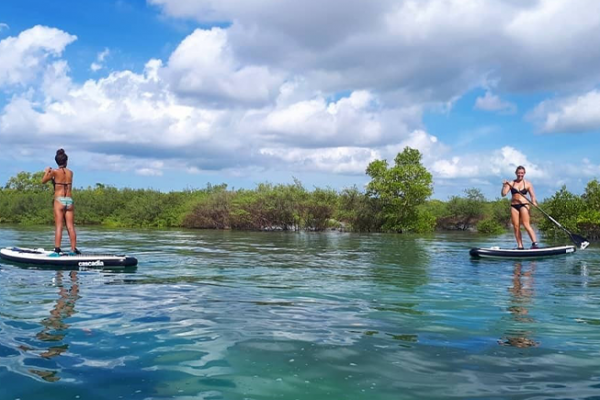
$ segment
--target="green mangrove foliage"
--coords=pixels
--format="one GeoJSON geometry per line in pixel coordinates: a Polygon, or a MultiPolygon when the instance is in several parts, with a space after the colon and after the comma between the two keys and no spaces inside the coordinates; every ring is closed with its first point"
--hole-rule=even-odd
{"type": "Polygon", "coordinates": [[[380,202],[373,198],[367,196],[355,186],[342,190],[339,195],[338,204],[338,208],[334,217],[340,221],[344,221],[349,229],[361,232],[377,232],[383,224],[381,217],[382,206],[380,202]]]}
{"type": "MultiPolygon", "coordinates": [[[[95,187],[81,188],[74,190],[76,206],[76,223],[90,225],[102,224],[110,226],[133,227],[171,227],[182,226],[184,217],[188,214],[202,197],[208,196],[211,187],[204,190],[163,193],[153,190],[137,189],[119,189],[97,183],[95,187]]],[[[54,223],[52,185],[41,185],[41,173],[30,174],[22,172],[10,179],[4,187],[0,189],[0,223],[13,223],[34,225],[54,223]]]]}
{"type": "Polygon", "coordinates": [[[229,229],[256,230],[283,230],[297,231],[302,229],[319,231],[331,227],[343,227],[334,218],[338,210],[339,194],[330,188],[323,189],[317,188],[311,192],[307,191],[297,179],[294,184],[288,185],[281,184],[277,185],[266,183],[259,184],[256,190],[247,190],[229,191],[224,187],[199,202],[185,219],[183,225],[192,228],[229,229]]]}
{"type": "Polygon", "coordinates": [[[32,173],[24,172],[20,172],[15,176],[10,178],[4,187],[0,191],[0,223],[10,222],[24,224],[42,224],[53,223],[51,187],[42,184],[41,180],[43,172],[32,173]]]}
{"type": "Polygon", "coordinates": [[[20,172],[15,176],[10,178],[3,189],[21,191],[38,192],[46,192],[50,191],[50,186],[46,184],[42,184],[43,170],[35,173],[20,172]]]}
{"type": "Polygon", "coordinates": [[[510,221],[510,201],[506,199],[498,199],[491,201],[486,200],[481,191],[476,188],[464,189],[464,196],[451,196],[447,202],[436,200],[430,200],[423,206],[435,219],[436,229],[441,230],[475,230],[481,233],[497,234],[505,231],[510,221]]]}
{"type": "MultiPolygon", "coordinates": [[[[328,188],[315,188],[309,191],[297,179],[291,184],[260,183],[254,190],[243,189],[231,190],[225,185],[209,185],[205,188],[164,193],[147,189],[120,189],[102,184],[74,190],[77,224],[123,227],[181,227],[211,229],[261,230],[282,230],[286,231],[335,229],[364,232],[428,232],[434,230],[470,230],[493,234],[505,231],[510,225],[510,201],[506,198],[488,201],[479,188],[469,188],[460,196],[452,196],[446,201],[428,199],[432,193],[432,176],[422,164],[420,151],[406,147],[395,159],[392,167],[384,159],[371,162],[365,172],[372,178],[364,191],[355,186],[338,191],[328,188]]],[[[53,224],[52,204],[53,197],[51,184],[41,185],[42,172],[32,173],[20,172],[0,188],[0,223],[35,224],[53,224]]],[[[553,196],[540,204],[542,208],[570,230],[595,239],[600,238],[600,183],[595,179],[588,183],[585,192],[580,196],[570,193],[564,186],[553,196]]],[[[563,235],[562,231],[533,208],[532,219],[542,232],[552,235],[563,235]]]]}
{"type": "Polygon", "coordinates": [[[466,230],[472,227],[475,222],[479,221],[484,217],[485,207],[485,197],[478,188],[464,189],[465,197],[453,196],[450,198],[447,204],[448,212],[448,223],[452,224],[457,230],[466,230]]]}
{"type": "Polygon", "coordinates": [[[498,234],[504,231],[509,224],[510,218],[510,200],[505,198],[501,199],[497,199],[493,201],[485,202],[483,214],[483,218],[476,223],[476,230],[481,233],[494,234],[498,234]]]}
{"type": "Polygon", "coordinates": [[[366,172],[372,179],[367,186],[367,195],[377,200],[381,208],[379,218],[383,223],[382,230],[395,232],[412,231],[424,231],[431,230],[435,222],[431,215],[418,206],[423,205],[433,192],[432,181],[432,176],[421,163],[421,154],[418,150],[407,147],[396,156],[394,166],[388,167],[387,160],[375,160],[368,165],[366,172]]]}
{"type": "MultiPolygon", "coordinates": [[[[562,225],[570,231],[580,233],[591,239],[600,239],[600,183],[596,178],[588,183],[584,192],[581,196],[576,195],[568,191],[565,185],[551,197],[540,204],[544,211],[549,214],[562,225]]],[[[538,226],[540,230],[546,234],[561,235],[565,233],[553,223],[547,219],[540,219],[538,226]]]]}

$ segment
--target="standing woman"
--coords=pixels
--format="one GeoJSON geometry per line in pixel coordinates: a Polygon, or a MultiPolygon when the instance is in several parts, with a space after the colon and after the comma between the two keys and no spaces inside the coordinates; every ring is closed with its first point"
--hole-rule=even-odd
{"type": "Polygon", "coordinates": [[[537,203],[532,183],[525,181],[524,177],[526,172],[524,166],[518,166],[515,172],[517,178],[511,183],[504,179],[501,193],[504,198],[510,190],[512,196],[511,201],[511,218],[518,249],[524,249],[523,245],[520,225],[523,225],[529,236],[532,242],[531,249],[537,249],[538,245],[535,233],[530,224],[530,206],[527,200],[524,196],[529,193],[531,197],[531,202],[537,206],[537,203]]]}
{"type": "Polygon", "coordinates": [[[44,171],[44,175],[42,179],[42,184],[51,180],[54,187],[54,199],[53,204],[55,223],[55,244],[54,253],[58,256],[61,252],[62,231],[64,226],[62,221],[65,221],[68,233],[70,239],[71,249],[70,255],[81,254],[76,247],[76,234],[74,224],[74,209],[73,200],[71,196],[73,177],[73,172],[67,168],[68,157],[63,149],[59,149],[56,153],[55,160],[58,166],[58,170],[47,167],[44,171]]]}

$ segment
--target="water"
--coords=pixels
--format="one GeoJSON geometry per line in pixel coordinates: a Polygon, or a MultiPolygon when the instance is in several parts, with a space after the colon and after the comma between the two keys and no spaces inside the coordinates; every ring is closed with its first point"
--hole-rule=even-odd
{"type": "MultiPolygon", "coordinates": [[[[478,261],[468,258],[469,247],[488,245],[513,246],[511,235],[489,237],[466,234],[437,234],[429,236],[329,233],[254,233],[174,230],[148,231],[78,228],[81,249],[131,254],[140,260],[138,271],[118,274],[95,271],[40,271],[0,263],[0,399],[62,399],[560,399],[600,399],[600,252],[596,245],[570,256],[534,261],[478,261]]],[[[0,226],[0,246],[52,247],[52,227],[34,228],[0,226]]]]}

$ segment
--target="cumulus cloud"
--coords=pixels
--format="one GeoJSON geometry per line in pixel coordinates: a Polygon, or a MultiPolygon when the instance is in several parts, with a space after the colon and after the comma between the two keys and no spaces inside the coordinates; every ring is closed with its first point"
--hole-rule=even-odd
{"type": "Polygon", "coordinates": [[[476,100],[474,108],[486,111],[493,111],[502,113],[511,114],[515,113],[517,109],[516,105],[509,102],[504,101],[497,96],[492,94],[491,92],[487,91],[483,97],[479,96],[476,100]]]}
{"type": "Polygon", "coordinates": [[[139,175],[146,176],[162,176],[163,174],[164,162],[162,161],[156,161],[151,163],[147,163],[147,166],[136,168],[135,173],[139,175]]]}
{"type": "Polygon", "coordinates": [[[41,85],[40,84],[41,90],[44,94],[46,103],[50,102],[54,99],[59,99],[64,98],[72,87],[72,81],[68,74],[70,70],[66,60],[58,60],[47,66],[43,74],[41,85]]]}
{"type": "MultiPolygon", "coordinates": [[[[164,82],[157,78],[156,71],[162,64],[158,61],[149,61],[143,74],[137,74],[127,71],[116,72],[96,81],[90,80],[81,85],[64,86],[62,91],[46,89],[47,101],[41,104],[25,96],[14,97],[7,105],[0,119],[0,129],[2,134],[24,144],[31,143],[33,139],[51,134],[60,137],[67,137],[80,146],[90,148],[96,146],[100,148],[115,146],[125,149],[130,153],[154,152],[161,147],[168,155],[168,149],[186,146],[205,139],[212,134],[210,130],[215,122],[219,118],[220,112],[193,108],[180,104],[164,82]]],[[[64,69],[57,68],[57,74],[64,73],[64,69]]]]}
{"type": "MultiPolygon", "coordinates": [[[[288,167],[339,173],[362,173],[367,163],[380,153],[386,157],[386,146],[394,145],[409,137],[409,126],[418,123],[420,116],[419,108],[391,109],[382,107],[375,95],[367,91],[355,91],[336,99],[329,99],[308,89],[303,79],[281,82],[273,99],[257,108],[249,107],[215,108],[212,102],[189,102],[187,96],[181,97],[173,87],[174,74],[199,61],[194,55],[188,60],[188,53],[197,50],[193,45],[188,51],[185,43],[178,47],[165,65],[159,60],[150,60],[140,75],[130,71],[117,71],[97,80],[89,80],[82,84],[74,84],[68,76],[69,68],[65,61],[60,60],[48,65],[38,93],[25,92],[11,99],[0,116],[0,136],[5,140],[22,148],[33,147],[50,135],[84,151],[108,154],[117,157],[176,160],[182,168],[206,170],[255,167],[278,168],[283,161],[288,167]]],[[[217,71],[216,63],[233,59],[223,56],[223,49],[227,48],[225,33],[215,29],[203,32],[195,31],[188,39],[193,41],[200,36],[205,49],[207,43],[216,45],[203,54],[205,68],[199,68],[201,72],[217,71]]],[[[212,91],[214,97],[232,95],[227,88],[199,85],[194,88],[199,93],[212,91]]],[[[160,174],[163,168],[143,166],[135,169],[138,174],[160,174]]],[[[255,77],[246,77],[248,85],[257,84],[255,77]]],[[[232,78],[216,74],[224,79],[232,78]]]]}
{"type": "Polygon", "coordinates": [[[252,106],[262,105],[273,99],[284,80],[283,74],[260,65],[243,65],[236,58],[230,46],[227,32],[219,27],[208,30],[198,29],[186,38],[182,42],[171,55],[164,73],[172,85],[173,89],[178,95],[193,97],[206,104],[231,106],[240,103],[252,106]]]}
{"type": "MultiPolygon", "coordinates": [[[[91,79],[80,85],[70,80],[68,64],[62,59],[47,65],[38,90],[24,92],[11,98],[0,116],[0,135],[3,139],[22,148],[34,147],[45,137],[51,136],[70,143],[83,151],[102,153],[119,157],[174,160],[186,170],[215,170],[253,168],[279,168],[283,162],[288,168],[342,173],[363,173],[366,164],[378,156],[393,158],[392,152],[403,147],[398,144],[417,140],[414,146],[425,149],[428,141],[419,139],[424,133],[414,133],[413,129],[420,124],[422,109],[418,104],[407,107],[386,107],[374,92],[359,90],[331,97],[313,89],[307,79],[296,76],[280,76],[266,68],[242,65],[232,52],[226,30],[215,28],[208,30],[196,30],[181,42],[165,64],[159,60],[150,60],[142,73],[116,71],[96,80],[91,79]]],[[[140,174],[158,174],[162,168],[144,166],[134,170],[140,174]]]]}
{"type": "Polygon", "coordinates": [[[108,171],[122,173],[132,173],[143,176],[162,176],[164,172],[167,168],[165,162],[161,160],[149,158],[140,158],[113,154],[107,155],[84,151],[69,151],[70,158],[74,160],[85,160],[88,169],[95,171],[108,171]]]}
{"type": "Polygon", "coordinates": [[[568,190],[576,193],[584,188],[588,181],[600,177],[600,165],[584,158],[581,162],[550,159],[545,159],[538,162],[521,152],[509,146],[505,146],[501,149],[446,158],[442,158],[427,166],[433,175],[436,189],[448,195],[459,194],[457,188],[465,188],[475,187],[479,188],[490,198],[499,197],[501,184],[504,179],[510,180],[515,178],[515,170],[518,163],[525,166],[527,171],[526,179],[531,181],[535,186],[538,200],[552,195],[565,184],[568,190]]]}
{"type": "Polygon", "coordinates": [[[63,52],[67,45],[76,40],[76,36],[71,35],[58,29],[38,25],[22,32],[16,37],[9,37],[0,41],[0,54],[2,54],[2,61],[0,64],[0,87],[11,85],[19,85],[23,86],[32,82],[45,68],[49,59],[60,56],[63,52]]]}
{"type": "Polygon", "coordinates": [[[391,163],[397,154],[403,151],[405,147],[408,147],[418,149],[422,154],[423,163],[428,166],[432,164],[436,160],[448,154],[450,150],[450,147],[441,142],[437,137],[432,135],[421,129],[418,129],[411,132],[395,143],[385,146],[383,153],[383,158],[386,158],[391,163]]]}
{"type": "Polygon", "coordinates": [[[473,87],[481,86],[487,79],[496,79],[502,91],[530,92],[540,89],[547,90],[583,87],[600,78],[600,72],[596,67],[600,61],[600,3],[591,3],[586,0],[542,0],[534,2],[516,2],[512,0],[499,0],[488,2],[471,2],[459,0],[343,1],[339,0],[327,2],[308,0],[302,2],[267,0],[234,1],[194,0],[148,0],[168,15],[200,21],[230,21],[230,45],[242,61],[261,65],[265,64],[308,76],[315,86],[327,91],[347,90],[351,88],[375,90],[383,92],[410,92],[412,100],[419,99],[445,102],[473,87]],[[583,42],[586,46],[572,46],[583,42]]]}
{"type": "Polygon", "coordinates": [[[352,147],[337,147],[333,148],[308,149],[304,148],[264,148],[260,150],[262,155],[270,156],[280,162],[282,161],[289,166],[298,170],[346,174],[364,174],[367,164],[376,159],[380,158],[381,154],[376,150],[368,148],[352,147]]]}
{"type": "Polygon", "coordinates": [[[307,45],[322,48],[344,39],[349,34],[354,31],[364,31],[376,27],[383,12],[392,4],[387,0],[376,0],[369,2],[358,0],[331,0],[325,3],[312,0],[300,2],[289,0],[251,0],[242,2],[234,0],[148,0],[148,3],[158,6],[169,16],[193,19],[200,22],[232,22],[245,26],[249,31],[264,30],[276,34],[282,34],[301,45],[307,45]]]}
{"type": "Polygon", "coordinates": [[[268,156],[279,162],[283,162],[299,170],[346,174],[363,175],[369,163],[377,159],[385,159],[392,163],[396,155],[406,147],[416,148],[422,153],[424,162],[427,163],[447,151],[447,147],[438,141],[436,137],[421,130],[417,130],[403,135],[399,142],[381,146],[340,146],[325,148],[306,148],[289,146],[285,147],[265,147],[260,150],[261,154],[268,156]]]}
{"type": "Polygon", "coordinates": [[[530,113],[529,117],[538,124],[540,131],[544,133],[580,133],[600,130],[600,90],[593,90],[581,95],[558,99],[545,101],[541,103],[530,113]]]}
{"type": "MultiPolygon", "coordinates": [[[[426,166],[440,179],[465,179],[513,175],[517,163],[527,165],[529,177],[545,179],[552,166],[537,163],[512,147],[476,154],[456,154],[450,144],[423,129],[423,110],[450,104],[473,87],[494,87],[494,91],[571,88],[600,76],[596,68],[574,68],[570,57],[579,53],[560,41],[560,61],[554,46],[539,46],[534,57],[530,53],[535,40],[543,42],[544,37],[526,29],[524,21],[539,28],[556,16],[566,3],[556,0],[557,6],[545,1],[524,4],[510,0],[487,3],[452,0],[393,1],[385,0],[316,2],[277,1],[149,0],[170,15],[205,21],[230,21],[227,28],[198,29],[187,36],[165,60],[149,60],[143,71],[101,71],[109,51],[100,52],[91,69],[104,74],[82,83],[71,80],[69,66],[61,56],[75,37],[56,29],[38,26],[0,42],[0,51],[9,57],[0,67],[0,86],[20,86],[0,113],[0,139],[25,151],[34,151],[49,135],[83,152],[114,158],[114,168],[143,175],[160,176],[168,167],[189,171],[297,170],[360,175],[371,160],[384,158],[391,161],[406,145],[421,150],[426,166]]],[[[576,98],[544,103],[535,110],[548,132],[577,120],[596,125],[592,111],[581,113],[599,103],[593,90],[577,105],[578,113],[567,111],[576,98]]],[[[514,113],[517,107],[488,91],[474,105],[480,110],[514,113]]],[[[600,35],[588,35],[587,63],[600,55],[600,35]]],[[[592,15],[573,34],[572,41],[580,40],[586,31],[599,31],[592,15]]],[[[463,142],[488,134],[482,131],[480,136],[473,134],[463,142]]],[[[578,15],[576,10],[569,10],[569,18],[578,15]]]]}
{"type": "MultiPolygon", "coordinates": [[[[471,88],[492,86],[503,92],[525,92],[582,89],[600,80],[600,72],[596,67],[600,59],[600,3],[592,5],[584,0],[543,0],[532,2],[500,0],[485,3],[456,0],[391,1],[375,0],[365,5],[360,2],[326,3],[310,0],[301,3],[309,12],[295,9],[292,1],[250,1],[245,2],[201,0],[148,0],[170,16],[201,21],[226,21],[231,23],[228,33],[228,45],[240,62],[266,64],[293,74],[304,74],[306,88],[322,90],[321,96],[310,95],[269,112],[263,123],[265,140],[274,137],[279,144],[288,140],[288,146],[296,146],[304,136],[308,146],[344,146],[344,141],[334,129],[340,121],[330,112],[326,94],[341,91],[367,94],[381,104],[363,108],[358,113],[363,120],[346,119],[363,133],[363,138],[385,137],[378,147],[373,140],[362,148],[355,140],[353,149],[376,149],[375,157],[383,157],[386,148],[398,150],[419,124],[418,120],[404,118],[395,141],[389,141],[384,134],[392,131],[384,120],[385,107],[392,107],[395,116],[409,104],[417,104],[418,116],[426,103],[450,104],[471,88]],[[319,130],[323,135],[312,139],[309,132],[319,130]],[[334,16],[327,25],[319,19],[334,16]],[[572,46],[583,42],[586,46],[572,46]]],[[[521,153],[510,154],[510,147],[482,155],[444,157],[453,151],[439,140],[436,148],[423,154],[440,177],[466,177],[473,173],[494,176],[501,173],[513,176],[515,159],[530,166],[528,175],[541,177],[551,166],[537,167],[521,153]]],[[[576,100],[544,103],[535,110],[544,132],[588,130],[598,125],[592,111],[596,92],[589,92],[578,100],[576,110],[568,105],[576,100]]],[[[488,91],[475,102],[476,109],[507,114],[517,112],[516,105],[488,91]]],[[[348,135],[360,140],[354,129],[347,129],[348,135]]],[[[284,152],[278,146],[269,148],[269,154],[278,154],[274,149],[284,152]]],[[[431,143],[432,135],[420,144],[431,143]]]]}
{"type": "Polygon", "coordinates": [[[437,177],[444,178],[467,178],[491,176],[504,177],[508,179],[513,176],[516,169],[520,165],[526,167],[528,177],[535,178],[544,179],[548,178],[548,174],[545,169],[532,161],[522,152],[510,146],[506,146],[488,153],[471,154],[463,156],[455,156],[449,159],[439,159],[433,162],[431,166],[432,171],[437,177]]]}
{"type": "Polygon", "coordinates": [[[263,124],[265,136],[272,137],[276,135],[284,142],[295,142],[299,141],[314,146],[324,146],[329,147],[351,142],[357,145],[380,144],[384,131],[381,111],[372,109],[375,100],[372,94],[364,91],[358,91],[352,93],[349,97],[343,98],[336,102],[328,102],[322,97],[297,102],[284,107],[274,109],[266,115],[263,124]]]}

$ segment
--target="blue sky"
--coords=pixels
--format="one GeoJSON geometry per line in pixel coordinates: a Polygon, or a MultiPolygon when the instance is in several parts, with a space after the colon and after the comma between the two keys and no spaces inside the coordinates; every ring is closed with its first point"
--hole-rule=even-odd
{"type": "Polygon", "coordinates": [[[502,0],[479,2],[456,0],[335,0],[323,1],[261,0],[63,0],[57,3],[37,0],[3,0],[0,9],[0,185],[21,170],[33,172],[52,164],[55,150],[64,146],[76,175],[76,187],[103,184],[168,191],[224,183],[232,187],[252,188],[261,181],[290,183],[295,176],[309,188],[363,186],[369,178],[363,173],[370,160],[391,159],[406,146],[417,148],[423,153],[423,162],[434,177],[434,197],[444,199],[476,186],[490,198],[497,198],[502,180],[512,178],[516,165],[524,164],[540,198],[550,196],[563,185],[579,194],[589,180],[600,177],[600,3],[581,0],[502,0]]]}

